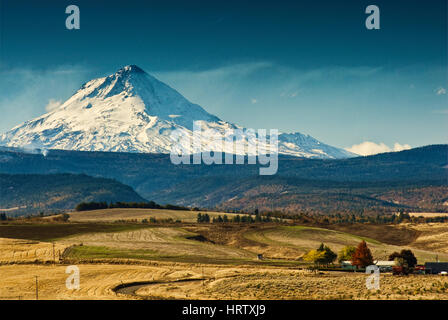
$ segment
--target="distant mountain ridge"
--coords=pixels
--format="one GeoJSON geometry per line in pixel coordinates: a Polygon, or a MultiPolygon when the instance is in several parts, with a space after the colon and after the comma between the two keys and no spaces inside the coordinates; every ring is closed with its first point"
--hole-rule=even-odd
{"type": "MultiPolygon", "coordinates": [[[[71,97],[56,109],[13,128],[0,136],[0,146],[87,151],[137,152],[142,153],[170,153],[173,142],[170,137],[172,130],[179,130],[192,137],[193,121],[200,121],[203,131],[216,130],[223,136],[228,129],[245,129],[237,125],[222,120],[206,111],[200,106],[190,102],[178,92],[134,65],[129,65],[106,77],[95,79],[86,83],[71,97]]],[[[279,153],[298,157],[328,159],[348,158],[358,156],[346,150],[327,145],[310,136],[298,133],[279,133],[279,153]]],[[[202,150],[217,150],[217,145],[203,140],[202,150]]],[[[244,142],[253,144],[256,138],[246,137],[244,142]]],[[[191,146],[185,145],[184,149],[193,153],[191,146]]],[[[233,149],[223,151],[233,153],[233,149]]]]}
{"type": "Polygon", "coordinates": [[[252,209],[256,206],[261,209],[271,203],[275,209],[302,210],[320,210],[324,212],[342,212],[349,209],[361,210],[370,206],[379,210],[396,210],[403,207],[409,210],[448,210],[448,145],[433,145],[399,152],[385,153],[372,156],[335,160],[305,159],[280,155],[278,172],[274,177],[258,176],[258,165],[173,165],[167,154],[152,154],[105,152],[90,152],[51,150],[48,154],[44,155],[36,150],[32,153],[26,153],[16,148],[0,148],[0,172],[17,174],[30,173],[83,173],[91,176],[112,178],[132,187],[143,197],[163,204],[167,203],[190,206],[216,207],[230,209],[252,209]]]}

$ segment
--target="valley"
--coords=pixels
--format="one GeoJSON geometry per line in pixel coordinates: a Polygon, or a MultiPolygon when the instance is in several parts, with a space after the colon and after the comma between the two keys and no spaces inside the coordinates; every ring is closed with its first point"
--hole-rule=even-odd
{"type": "Polygon", "coordinates": [[[268,164],[250,164],[251,146],[264,146],[261,131],[254,135],[247,134],[247,128],[225,121],[186,99],[177,91],[135,65],[128,65],[109,75],[85,82],[73,95],[43,115],[25,122],[0,135],[0,209],[0,237],[0,299],[90,299],[134,300],[147,299],[310,299],[323,300],[382,299],[448,299],[448,278],[435,274],[417,274],[424,264],[430,262],[448,262],[448,205],[447,163],[448,144],[430,145],[415,148],[398,145],[400,151],[361,156],[345,149],[328,145],[308,135],[297,132],[279,134],[276,142],[271,175],[260,175],[268,164]],[[367,290],[364,267],[376,263],[385,265],[380,274],[380,290],[367,290]],[[72,290],[68,284],[70,269],[79,270],[80,287],[72,290]],[[198,158],[197,163],[173,161],[173,149],[187,159],[198,158]],[[206,156],[223,151],[222,158],[212,164],[205,162],[206,156]],[[229,157],[242,156],[242,163],[226,166],[229,157]],[[176,145],[173,136],[180,133],[186,138],[176,145]],[[420,267],[407,266],[415,258],[420,267]],[[195,150],[195,139],[203,153],[195,150]],[[358,254],[369,263],[362,265],[358,254]],[[247,150],[238,150],[237,146],[247,146],[247,150]],[[222,145],[227,138],[233,143],[222,145]],[[354,270],[356,264],[363,268],[354,270]]]}
{"type": "MultiPolygon", "coordinates": [[[[320,226],[299,224],[288,221],[273,223],[196,223],[197,211],[166,210],[166,216],[184,221],[167,223],[141,223],[143,219],[154,217],[162,219],[165,210],[131,209],[107,209],[72,213],[68,222],[56,222],[49,217],[0,222],[0,296],[4,299],[35,299],[35,276],[39,281],[39,299],[410,299],[448,299],[448,279],[435,275],[414,275],[399,277],[387,273],[381,274],[381,288],[378,292],[365,289],[365,274],[339,271],[312,271],[312,264],[302,259],[306,252],[317,247],[322,242],[336,252],[346,245],[356,245],[364,239],[376,259],[387,260],[388,254],[406,248],[414,252],[419,264],[437,259],[448,262],[448,225],[444,223],[420,224],[406,223],[380,226],[368,224],[338,225],[330,229],[320,226]],[[80,271],[80,290],[70,290],[65,287],[65,267],[76,264],[80,271]]],[[[225,215],[220,211],[209,214],[225,215]]]]}

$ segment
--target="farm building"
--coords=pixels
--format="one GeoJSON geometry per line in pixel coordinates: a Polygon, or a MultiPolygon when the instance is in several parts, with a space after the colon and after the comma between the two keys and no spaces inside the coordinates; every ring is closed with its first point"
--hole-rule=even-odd
{"type": "Polygon", "coordinates": [[[378,266],[380,270],[380,272],[392,272],[392,267],[396,265],[396,262],[394,261],[384,261],[376,260],[378,261],[374,261],[374,264],[378,266]]]}
{"type": "Polygon", "coordinates": [[[444,262],[426,262],[425,265],[425,273],[428,274],[438,274],[443,271],[448,272],[448,263],[444,262]]]}
{"type": "Polygon", "coordinates": [[[341,264],[341,268],[344,270],[355,270],[356,268],[356,266],[353,266],[351,262],[352,261],[342,261],[341,264]]]}
{"type": "Polygon", "coordinates": [[[425,274],[425,266],[423,265],[416,265],[414,268],[414,273],[417,274],[425,274]]]}
{"type": "MultiPolygon", "coordinates": [[[[376,260],[378,261],[374,261],[374,264],[379,267],[380,272],[392,272],[392,267],[396,265],[396,262],[394,261],[382,261],[376,260]]],[[[344,270],[355,270],[357,266],[353,266],[351,262],[352,261],[342,261],[341,264],[341,268],[344,270]]]]}

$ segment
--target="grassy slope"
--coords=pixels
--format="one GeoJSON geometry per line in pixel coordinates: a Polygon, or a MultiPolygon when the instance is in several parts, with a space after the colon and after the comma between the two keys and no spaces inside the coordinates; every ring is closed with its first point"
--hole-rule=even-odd
{"type": "Polygon", "coordinates": [[[65,224],[43,223],[32,223],[28,224],[0,224],[0,238],[24,239],[42,241],[51,241],[56,240],[70,236],[91,233],[116,232],[140,229],[149,227],[147,225],[137,224],[99,224],[75,223],[65,224]]]}
{"type": "MultiPolygon", "coordinates": [[[[298,250],[299,252],[304,253],[311,249],[315,249],[322,243],[328,245],[332,250],[336,252],[347,245],[356,246],[361,240],[365,240],[370,248],[375,259],[383,260],[387,260],[388,255],[395,251],[399,251],[404,247],[384,243],[367,237],[327,229],[301,226],[279,226],[271,229],[251,232],[245,235],[248,239],[266,244],[271,246],[282,247],[291,247],[298,250]]],[[[421,264],[426,261],[434,261],[436,254],[438,255],[441,261],[448,261],[448,254],[436,253],[424,249],[412,249],[421,264]]]]}
{"type": "Polygon", "coordinates": [[[219,215],[223,216],[225,214],[229,217],[234,214],[229,213],[225,213],[202,211],[171,210],[153,209],[122,209],[119,208],[115,209],[110,209],[75,212],[70,213],[70,221],[77,222],[111,222],[119,220],[132,220],[136,219],[140,221],[144,219],[148,220],[152,217],[158,219],[173,219],[174,221],[179,220],[183,222],[196,222],[198,213],[204,214],[207,213],[211,218],[216,217],[219,215]]]}
{"type": "MultiPolygon", "coordinates": [[[[108,215],[114,216],[111,220],[145,218],[151,217],[180,219],[188,222],[194,220],[198,212],[188,211],[140,209],[113,209],[74,213],[72,219],[86,219],[81,223],[52,223],[0,224],[0,238],[9,238],[45,241],[56,240],[63,245],[84,243],[82,247],[76,247],[70,255],[74,258],[86,259],[97,258],[108,259],[125,258],[200,263],[279,263],[298,264],[297,259],[307,251],[318,247],[323,242],[336,252],[346,245],[356,246],[361,240],[366,240],[373,253],[375,259],[385,260],[391,252],[407,248],[412,248],[420,262],[434,261],[437,254],[440,261],[448,261],[447,242],[448,224],[423,225],[414,226],[402,225],[392,226],[362,225],[338,226],[339,230],[333,230],[317,227],[270,224],[228,224],[172,224],[158,225],[129,223],[123,224],[107,223],[108,215]],[[256,260],[257,253],[263,253],[267,259],[261,262],[256,260]]],[[[217,215],[220,213],[208,213],[217,215]]]]}
{"type": "Polygon", "coordinates": [[[70,237],[71,241],[82,241],[86,246],[76,248],[71,257],[84,259],[95,258],[128,258],[183,262],[200,263],[229,263],[233,264],[244,263],[260,263],[275,264],[282,262],[293,265],[300,263],[296,260],[307,251],[318,247],[322,242],[329,246],[336,252],[347,245],[355,246],[362,240],[366,241],[373,254],[375,259],[384,260],[394,251],[399,251],[404,248],[412,248],[421,264],[427,261],[434,261],[437,254],[440,261],[448,261],[448,253],[436,253],[421,246],[416,247],[387,244],[371,238],[327,229],[301,226],[277,226],[269,228],[258,228],[244,231],[243,235],[250,243],[237,242],[217,243],[193,240],[192,236],[199,235],[179,227],[161,228],[157,227],[150,229],[120,232],[122,233],[93,234],[70,237]],[[258,253],[264,253],[267,259],[262,262],[257,262],[254,256],[258,253]]]}

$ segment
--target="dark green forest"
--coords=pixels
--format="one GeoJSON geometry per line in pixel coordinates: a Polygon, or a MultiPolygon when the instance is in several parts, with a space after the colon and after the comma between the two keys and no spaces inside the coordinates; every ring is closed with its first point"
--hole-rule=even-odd
{"type": "Polygon", "coordinates": [[[8,211],[8,215],[12,215],[22,213],[29,213],[53,210],[72,210],[79,202],[100,201],[113,202],[118,201],[131,202],[129,201],[141,202],[146,201],[135,192],[132,188],[112,179],[100,178],[96,178],[81,174],[50,174],[46,175],[34,174],[18,174],[14,175],[6,174],[0,174],[0,208],[5,209],[21,206],[21,210],[8,211]]]}

